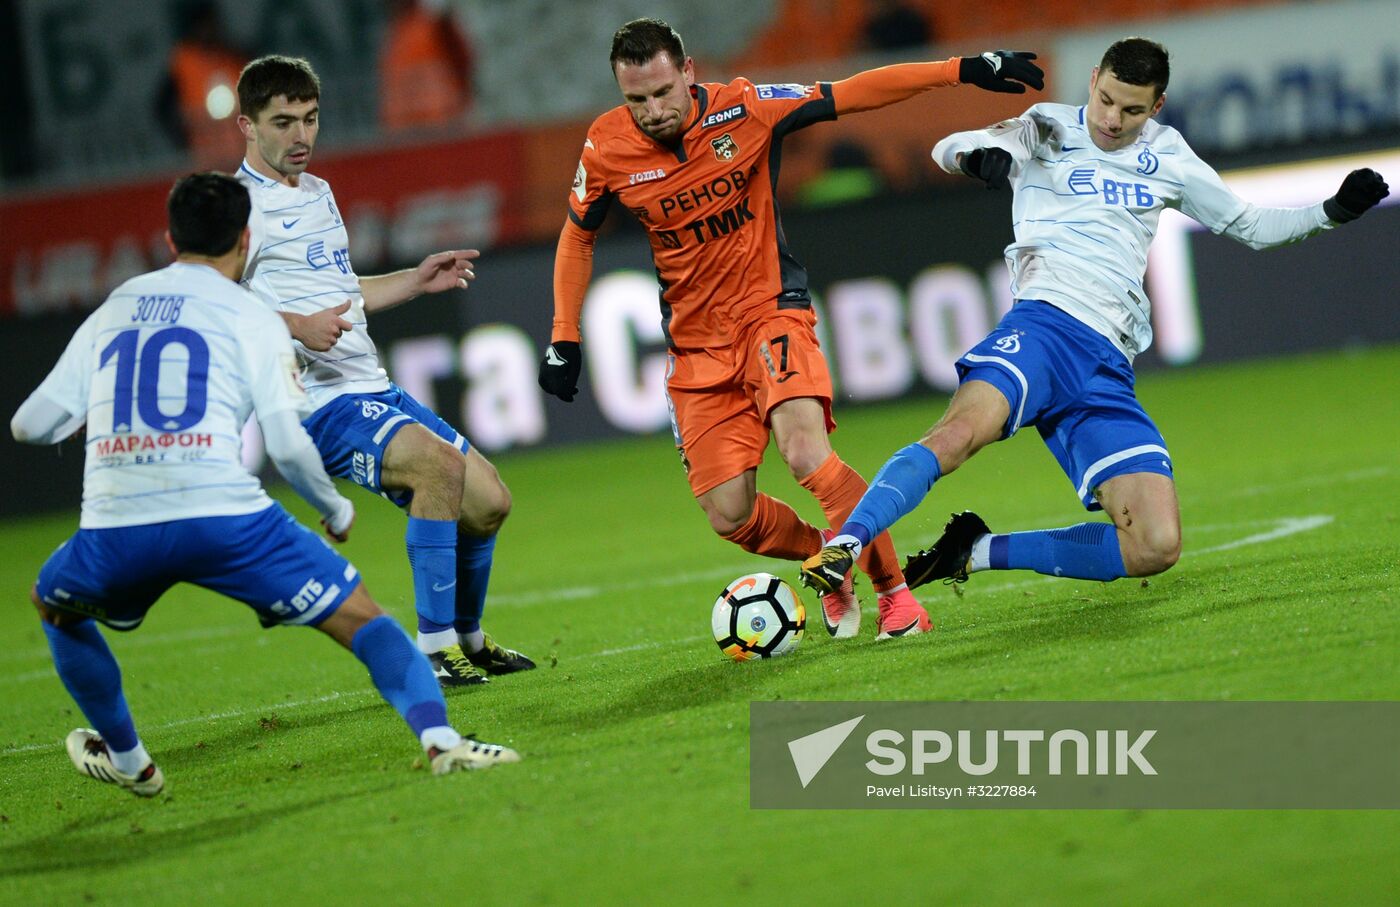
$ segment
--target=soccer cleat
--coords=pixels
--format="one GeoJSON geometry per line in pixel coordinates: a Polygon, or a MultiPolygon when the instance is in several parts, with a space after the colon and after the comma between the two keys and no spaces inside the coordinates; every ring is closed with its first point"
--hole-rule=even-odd
{"type": "Polygon", "coordinates": [[[939,578],[947,583],[965,583],[970,575],[968,569],[973,546],[977,539],[991,531],[979,516],[969,510],[953,515],[945,526],[943,533],[931,548],[914,554],[907,559],[904,568],[905,578],[911,590],[939,578]]]}
{"type": "Polygon", "coordinates": [[[531,659],[517,651],[505,648],[495,643],[490,634],[484,634],[484,646],[479,652],[466,653],[466,657],[472,665],[493,675],[499,675],[534,669],[536,665],[531,659]]]}
{"type": "Polygon", "coordinates": [[[453,644],[438,652],[431,653],[427,656],[440,685],[444,688],[481,685],[489,682],[488,678],[481,674],[464,653],[460,645],[453,644]]]}
{"type": "Polygon", "coordinates": [[[825,544],[819,552],[803,562],[800,573],[802,583],[824,595],[839,593],[852,569],[854,561],[853,552],[856,546],[855,542],[825,544]]]}
{"type": "MultiPolygon", "coordinates": [[[[835,638],[851,638],[857,635],[860,627],[861,617],[860,605],[853,591],[854,583],[853,574],[848,573],[839,589],[833,592],[821,595],[820,600],[823,624],[829,635],[835,638]]],[[[824,543],[829,542],[837,535],[834,529],[821,529],[821,536],[824,543]]]]}
{"type": "Polygon", "coordinates": [[[928,632],[932,629],[932,624],[925,609],[920,605],[907,586],[878,597],[877,641],[917,635],[928,632]]]}
{"type": "Polygon", "coordinates": [[[428,753],[432,772],[436,775],[442,775],[459,770],[474,770],[488,768],[498,764],[519,762],[521,758],[517,751],[501,745],[481,742],[468,735],[456,746],[446,750],[441,750],[435,747],[429,748],[428,753]]]}
{"type": "Polygon", "coordinates": [[[84,727],[71,731],[64,742],[71,761],[79,772],[100,781],[117,785],[141,797],[154,797],[163,790],[164,780],[161,770],[151,761],[143,771],[135,775],[128,775],[118,771],[112,762],[107,744],[96,731],[84,727]]]}

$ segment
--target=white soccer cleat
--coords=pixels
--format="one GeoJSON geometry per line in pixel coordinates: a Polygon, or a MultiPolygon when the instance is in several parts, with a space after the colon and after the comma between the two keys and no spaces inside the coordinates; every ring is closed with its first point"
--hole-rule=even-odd
{"type": "Polygon", "coordinates": [[[469,737],[463,739],[461,743],[448,750],[429,749],[430,763],[433,774],[442,775],[459,770],[473,770],[487,768],[498,764],[519,762],[521,758],[518,752],[502,745],[487,743],[469,737]]]}
{"type": "Polygon", "coordinates": [[[154,797],[163,790],[164,780],[161,770],[151,761],[142,772],[135,775],[128,775],[118,771],[112,762],[107,744],[97,732],[91,729],[79,728],[70,732],[65,741],[67,753],[78,772],[103,782],[117,785],[141,797],[154,797]]]}

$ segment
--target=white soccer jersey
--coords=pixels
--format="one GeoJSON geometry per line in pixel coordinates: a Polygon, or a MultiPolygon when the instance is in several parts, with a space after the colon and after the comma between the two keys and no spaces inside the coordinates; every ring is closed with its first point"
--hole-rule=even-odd
{"type": "MultiPolygon", "coordinates": [[[[86,413],[86,448],[81,527],[93,529],[156,523],[189,518],[249,514],[270,506],[271,500],[241,462],[241,430],[252,411],[261,418],[288,409],[302,419],[312,410],[299,381],[291,339],[283,320],[240,286],[208,266],[179,262],[125,282],[83,323],[37,392],[73,415],[86,413]]],[[[132,556],[154,556],[153,552],[134,552],[132,556]]]]}
{"type": "Polygon", "coordinates": [[[245,160],[236,176],[248,189],[252,201],[250,249],[242,283],[267,304],[282,312],[307,315],[351,301],[351,307],[342,317],[354,326],[327,352],[309,351],[297,342],[296,351],[304,367],[302,380],[316,408],[343,394],[380,393],[390,387],[374,343],[369,336],[358,279],[349,261],[348,235],[328,183],[308,173],[302,173],[295,188],[259,175],[245,160]]]}
{"type": "Polygon", "coordinates": [[[1011,153],[1015,242],[1006,248],[1014,298],[1045,299],[1102,333],[1131,359],[1151,344],[1150,304],[1142,285],[1149,249],[1163,207],[1176,208],[1218,234],[1224,234],[1259,249],[1296,241],[1333,226],[1320,204],[1298,208],[1261,208],[1242,200],[1192,151],[1178,131],[1149,119],[1135,144],[1109,153],[1096,148],[1084,125],[1084,108],[1042,102],[1019,116],[988,128],[949,135],[935,146],[932,157],[949,173],[959,173],[956,155],[981,147],[1001,147],[1011,153]]]}

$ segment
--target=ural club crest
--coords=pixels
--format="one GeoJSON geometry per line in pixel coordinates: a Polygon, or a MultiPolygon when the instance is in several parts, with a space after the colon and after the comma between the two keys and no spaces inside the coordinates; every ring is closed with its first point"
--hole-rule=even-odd
{"type": "Polygon", "coordinates": [[[717,159],[723,161],[732,161],[740,150],[729,132],[710,141],[717,159]]]}

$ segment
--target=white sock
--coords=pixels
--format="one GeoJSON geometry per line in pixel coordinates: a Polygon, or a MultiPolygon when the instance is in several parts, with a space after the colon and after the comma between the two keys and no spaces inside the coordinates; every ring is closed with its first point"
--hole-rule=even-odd
{"type": "Polygon", "coordinates": [[[972,572],[976,572],[990,569],[990,545],[993,534],[987,533],[975,540],[972,548],[968,570],[972,572]]]}
{"type": "Polygon", "coordinates": [[[853,559],[858,558],[862,552],[863,547],[859,540],[852,535],[838,535],[826,543],[824,547],[847,547],[853,559]]]}
{"type": "Polygon", "coordinates": [[[133,749],[123,752],[117,752],[108,747],[109,756],[115,769],[124,775],[131,776],[138,775],[152,761],[143,744],[138,740],[137,746],[133,749]]]}
{"type": "Polygon", "coordinates": [[[484,648],[485,642],[484,631],[479,630],[467,633],[457,633],[457,640],[462,647],[466,652],[473,653],[479,652],[484,648]]]}
{"type": "Polygon", "coordinates": [[[425,634],[419,630],[417,636],[417,645],[421,652],[428,654],[439,652],[458,642],[455,631],[450,629],[425,634]]]}
{"type": "Polygon", "coordinates": [[[437,726],[424,729],[420,735],[420,741],[425,751],[432,747],[441,750],[448,750],[460,744],[463,738],[451,726],[437,726]]]}

